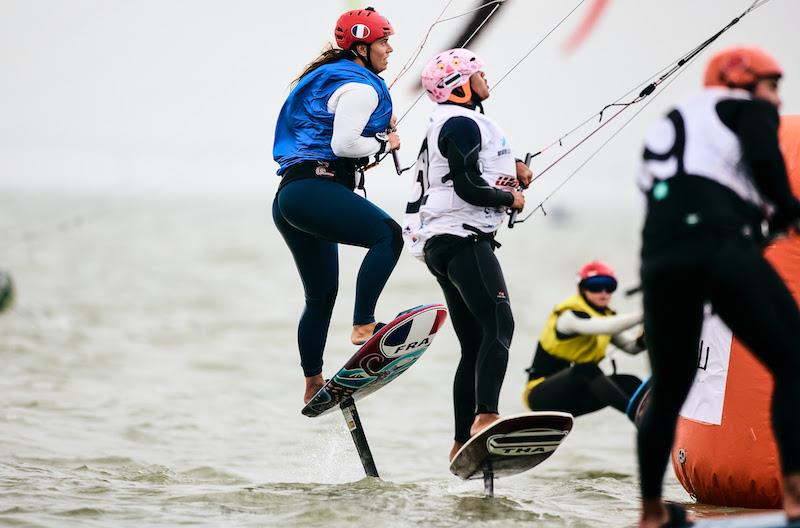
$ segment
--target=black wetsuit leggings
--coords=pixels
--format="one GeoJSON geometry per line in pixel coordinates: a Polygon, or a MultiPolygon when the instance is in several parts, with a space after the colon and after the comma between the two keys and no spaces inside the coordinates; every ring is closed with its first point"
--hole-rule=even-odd
{"type": "Polygon", "coordinates": [[[576,417],[594,412],[609,406],[625,413],[630,399],[641,384],[641,379],[633,375],[621,374],[605,375],[596,363],[584,363],[571,366],[549,376],[530,391],[528,395],[528,404],[530,409],[535,411],[548,410],[567,412],[576,417]]]}
{"type": "Polygon", "coordinates": [[[643,416],[638,432],[638,452],[641,492],[643,499],[660,499],[664,474],[673,442],[678,414],[692,384],[698,365],[698,352],[705,302],[710,301],[715,311],[737,336],[771,372],[775,380],[772,404],[772,421],[784,474],[800,472],[800,336],[800,315],[797,304],[781,279],[762,255],[759,246],[742,236],[708,236],[689,244],[672,243],[669,249],[647,254],[647,238],[641,268],[645,317],[645,332],[652,369],[652,389],[649,406],[643,416]]]}
{"type": "MultiPolygon", "coordinates": [[[[313,176],[292,181],[281,188],[275,198],[272,209],[274,222],[290,249],[302,280],[305,293],[305,307],[298,326],[298,342],[304,376],[314,376],[322,372],[322,361],[331,315],[338,290],[338,242],[368,248],[357,277],[353,324],[373,323],[376,303],[400,255],[403,243],[400,226],[386,213],[363,197],[334,181],[313,176]]],[[[313,165],[301,169],[313,172],[313,165]]]]}
{"type": "Polygon", "coordinates": [[[497,413],[499,395],[505,374],[514,327],[508,292],[500,265],[494,254],[492,241],[487,239],[463,238],[450,235],[438,235],[427,242],[425,249],[426,263],[443,290],[452,323],[461,346],[461,358],[455,375],[453,391],[455,418],[455,440],[464,443],[469,439],[471,425],[477,413],[497,413]]]}

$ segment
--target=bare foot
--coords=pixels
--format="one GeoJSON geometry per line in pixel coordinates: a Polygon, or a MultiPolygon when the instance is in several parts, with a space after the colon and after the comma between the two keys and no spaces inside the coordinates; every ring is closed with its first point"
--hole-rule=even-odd
{"type": "Polygon", "coordinates": [[[474,436],[482,430],[496,421],[500,419],[499,414],[495,413],[481,413],[477,414],[473,423],[470,430],[470,436],[474,436]]]}
{"type": "Polygon", "coordinates": [[[305,378],[305,382],[304,403],[307,404],[321,388],[325,385],[325,381],[321,373],[317,375],[305,378]]]}
{"type": "Polygon", "coordinates": [[[657,528],[664,524],[669,520],[669,516],[664,504],[661,500],[655,500],[651,499],[642,501],[642,509],[638,527],[641,528],[657,528]]]}
{"type": "Polygon", "coordinates": [[[377,323],[374,322],[361,325],[354,325],[351,335],[351,342],[355,345],[362,345],[374,334],[374,330],[377,323]]]}
{"type": "Polygon", "coordinates": [[[648,499],[642,501],[642,509],[638,527],[641,528],[658,528],[669,523],[670,526],[678,526],[693,525],[694,521],[694,516],[687,512],[683,506],[674,503],[666,504],[660,499],[648,499]]]}
{"type": "Polygon", "coordinates": [[[452,447],[449,455],[449,459],[452,463],[452,461],[458,452],[463,446],[464,444],[460,442],[454,441],[453,447],[452,447]]]}
{"type": "Polygon", "coordinates": [[[793,519],[800,518],[800,473],[792,473],[784,476],[784,509],[788,518],[793,519]]]}

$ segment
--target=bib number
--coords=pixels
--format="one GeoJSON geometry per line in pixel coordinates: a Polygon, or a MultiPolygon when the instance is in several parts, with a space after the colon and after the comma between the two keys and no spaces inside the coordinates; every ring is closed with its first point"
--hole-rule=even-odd
{"type": "Polygon", "coordinates": [[[416,164],[417,174],[416,180],[412,189],[412,193],[406,208],[406,214],[414,214],[419,213],[420,208],[424,204],[427,197],[427,191],[429,187],[428,170],[428,148],[427,138],[423,141],[416,164]]]}

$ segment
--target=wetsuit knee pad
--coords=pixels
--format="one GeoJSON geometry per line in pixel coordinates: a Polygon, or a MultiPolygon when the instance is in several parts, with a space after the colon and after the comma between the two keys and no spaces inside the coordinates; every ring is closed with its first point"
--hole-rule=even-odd
{"type": "Polygon", "coordinates": [[[395,257],[399,259],[401,253],[404,245],[401,226],[394,220],[390,218],[384,220],[390,229],[391,235],[391,247],[395,257]]]}
{"type": "Polygon", "coordinates": [[[510,349],[512,339],[514,330],[514,323],[513,316],[509,301],[496,302],[495,312],[497,339],[506,349],[510,349]]]}

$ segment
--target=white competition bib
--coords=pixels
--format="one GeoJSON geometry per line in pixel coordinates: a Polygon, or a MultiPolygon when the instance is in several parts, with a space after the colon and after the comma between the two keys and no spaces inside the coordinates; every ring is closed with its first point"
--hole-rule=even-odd
{"type": "Polygon", "coordinates": [[[416,166],[416,177],[407,205],[403,233],[407,248],[416,257],[422,259],[425,241],[438,234],[451,234],[464,237],[472,236],[473,232],[462,226],[466,224],[485,233],[492,233],[498,229],[506,215],[506,208],[479,207],[462,200],[454,191],[452,179],[447,178],[450,172],[448,161],[438,148],[438,139],[442,127],[451,117],[462,116],[472,119],[479,126],[481,137],[481,147],[479,158],[483,180],[492,187],[509,190],[517,188],[516,163],[506,136],[495,122],[478,111],[455,105],[438,105],[431,118],[428,130],[420,151],[416,166]]]}

